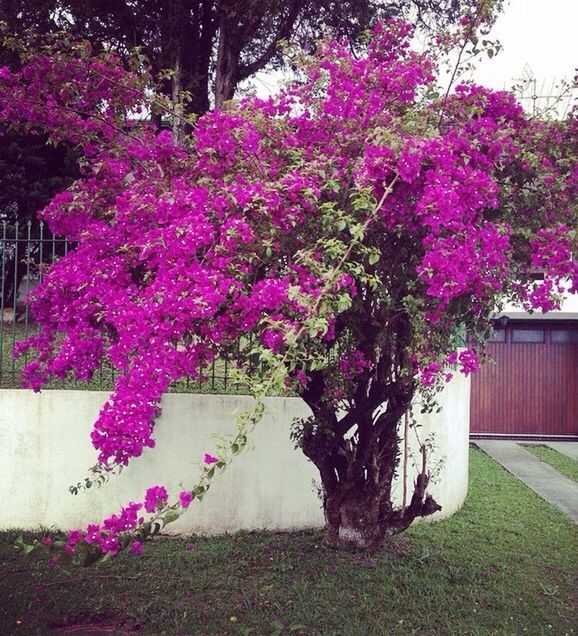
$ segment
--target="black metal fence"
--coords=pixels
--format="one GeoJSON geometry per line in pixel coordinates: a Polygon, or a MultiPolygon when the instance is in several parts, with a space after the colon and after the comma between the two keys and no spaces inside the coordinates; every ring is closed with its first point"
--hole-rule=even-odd
{"type": "MultiPolygon", "coordinates": [[[[36,333],[38,328],[25,301],[27,295],[41,282],[47,267],[74,247],[64,239],[54,236],[44,223],[10,223],[2,220],[0,227],[0,388],[19,388],[21,370],[31,360],[31,356],[26,354],[16,359],[13,354],[15,344],[36,333]]],[[[212,393],[242,393],[242,388],[234,382],[232,361],[217,358],[197,379],[180,380],[170,388],[175,392],[212,393]]],[[[105,360],[90,382],[79,382],[72,378],[65,381],[52,381],[46,388],[97,390],[111,390],[115,379],[115,370],[105,360]]]]}

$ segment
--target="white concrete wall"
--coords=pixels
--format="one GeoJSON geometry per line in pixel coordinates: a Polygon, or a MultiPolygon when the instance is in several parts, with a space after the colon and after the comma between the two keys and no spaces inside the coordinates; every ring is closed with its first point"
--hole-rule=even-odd
{"type": "MultiPolygon", "coordinates": [[[[193,484],[204,452],[215,452],[214,435],[234,430],[232,411],[248,407],[252,399],[242,396],[171,394],[163,398],[163,413],[156,426],[157,448],[148,450],[100,489],[94,487],[75,496],[68,492],[68,486],[83,479],[96,457],[89,438],[90,428],[108,394],[96,392],[47,390],[39,395],[27,390],[0,390],[0,529],[54,527],[64,529],[84,526],[89,522],[98,522],[131,500],[141,501],[148,486],[163,483],[176,496],[182,485],[193,484]]],[[[194,502],[186,514],[166,529],[173,532],[218,533],[247,529],[292,529],[322,526],[323,517],[317,492],[318,476],[315,468],[289,440],[289,426],[293,418],[307,416],[307,406],[298,398],[270,398],[267,402],[267,414],[253,435],[254,448],[239,456],[225,473],[215,478],[209,492],[202,502],[194,502]]],[[[444,510],[437,517],[449,516],[460,507],[466,495],[468,473],[469,381],[461,376],[451,382],[442,396],[443,410],[441,414],[421,417],[420,438],[435,430],[439,457],[444,458],[444,468],[431,490],[444,510]]],[[[410,473],[409,484],[410,494],[414,478],[410,473]]]]}

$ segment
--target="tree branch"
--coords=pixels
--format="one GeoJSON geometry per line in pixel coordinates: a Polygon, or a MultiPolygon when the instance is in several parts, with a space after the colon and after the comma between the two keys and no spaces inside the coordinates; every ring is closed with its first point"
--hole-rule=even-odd
{"type": "Polygon", "coordinates": [[[272,40],[260,57],[252,63],[245,65],[240,65],[237,70],[237,80],[238,82],[249,77],[262,68],[270,61],[277,52],[279,41],[288,38],[291,34],[294,25],[302,8],[304,7],[308,0],[293,0],[290,5],[287,17],[280,24],[272,40]]]}

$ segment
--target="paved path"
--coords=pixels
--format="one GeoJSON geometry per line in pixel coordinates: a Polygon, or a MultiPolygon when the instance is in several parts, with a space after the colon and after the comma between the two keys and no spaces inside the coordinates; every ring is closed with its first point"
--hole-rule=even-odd
{"type": "Polygon", "coordinates": [[[542,442],[547,446],[561,453],[566,455],[572,459],[578,462],[578,442],[542,442]]]}
{"type": "Polygon", "coordinates": [[[507,470],[523,482],[545,500],[556,506],[570,517],[578,525],[578,484],[561,474],[553,468],[535,457],[516,442],[499,440],[475,440],[475,445],[497,461],[507,470]]]}

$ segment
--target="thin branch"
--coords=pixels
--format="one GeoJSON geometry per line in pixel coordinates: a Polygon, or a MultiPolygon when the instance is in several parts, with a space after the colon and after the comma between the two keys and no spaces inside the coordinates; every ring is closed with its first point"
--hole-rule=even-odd
{"type": "Polygon", "coordinates": [[[403,472],[402,495],[402,506],[400,512],[400,516],[403,517],[405,513],[407,501],[407,497],[408,457],[408,444],[409,422],[408,410],[406,412],[404,418],[404,438],[403,461],[403,472]]]}
{"type": "Polygon", "coordinates": [[[438,123],[438,127],[440,126],[445,112],[445,101],[449,95],[451,89],[461,64],[461,59],[467,45],[478,26],[478,19],[480,18],[483,6],[483,2],[479,1],[476,13],[467,30],[464,37],[452,75],[443,99],[444,106],[442,109],[438,123]]]}

